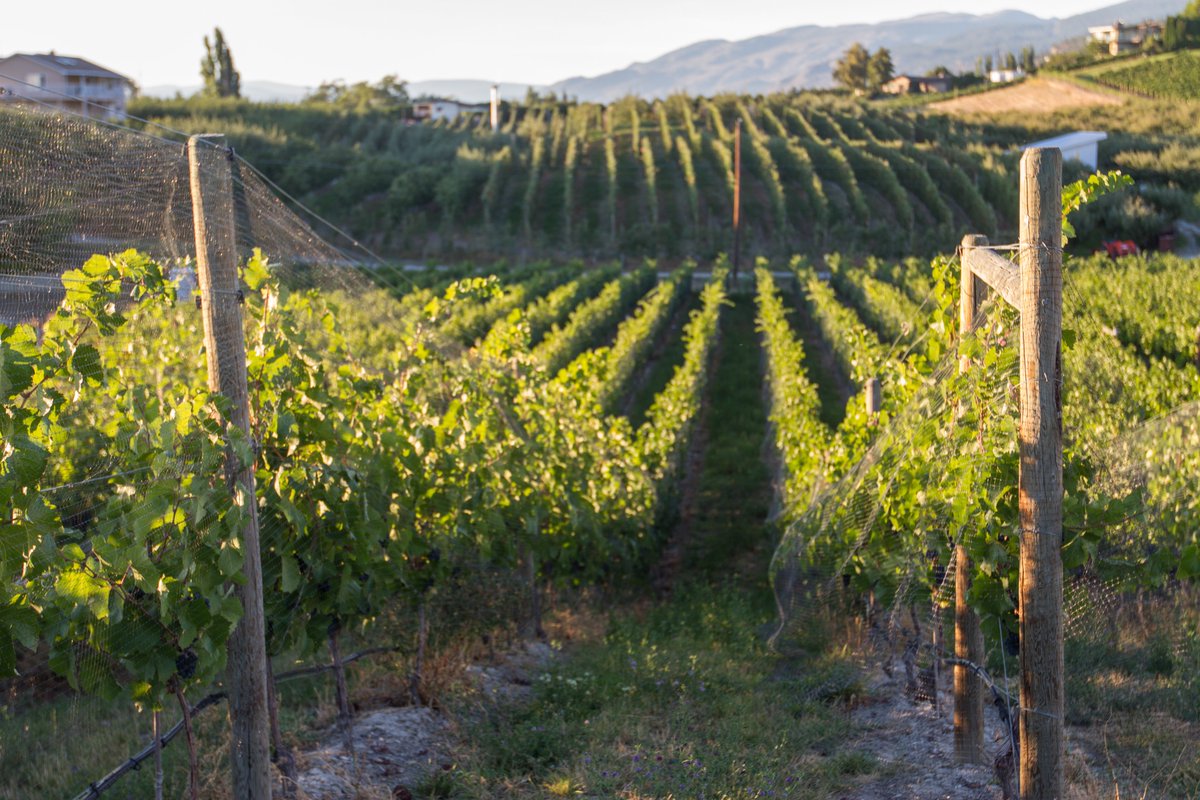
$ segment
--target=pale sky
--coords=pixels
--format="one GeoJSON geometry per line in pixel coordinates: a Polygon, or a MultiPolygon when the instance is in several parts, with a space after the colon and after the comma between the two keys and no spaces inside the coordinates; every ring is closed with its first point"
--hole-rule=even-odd
{"type": "Polygon", "coordinates": [[[0,53],[55,51],[85,57],[134,78],[140,85],[197,84],[203,36],[218,24],[224,31],[243,81],[268,80],[311,87],[328,79],[373,80],[391,72],[406,80],[474,78],[543,84],[578,75],[593,75],[651,59],[676,48],[705,39],[740,39],[798,25],[881,21],[935,11],[987,12],[1016,7],[1042,16],[1066,16],[1106,5],[1106,0],[972,0],[911,0],[899,3],[880,0],[786,3],[775,0],[593,0],[584,4],[567,0],[429,0],[386,3],[378,0],[275,0],[207,0],[185,4],[176,0],[119,0],[115,3],[75,0],[42,3],[7,0],[0,21],[0,53]]]}

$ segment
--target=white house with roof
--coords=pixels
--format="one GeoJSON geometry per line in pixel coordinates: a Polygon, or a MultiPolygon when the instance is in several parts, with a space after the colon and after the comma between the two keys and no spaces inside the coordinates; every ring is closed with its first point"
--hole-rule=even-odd
{"type": "Polygon", "coordinates": [[[434,121],[441,120],[452,121],[462,114],[478,114],[487,113],[489,109],[489,104],[470,104],[447,98],[424,98],[416,100],[413,104],[413,119],[434,121]]]}
{"type": "Polygon", "coordinates": [[[1135,25],[1117,21],[1111,25],[1090,27],[1088,31],[1092,40],[1107,46],[1111,55],[1116,55],[1140,49],[1146,41],[1163,36],[1163,23],[1152,20],[1147,20],[1135,25]]]}
{"type": "Polygon", "coordinates": [[[1096,170],[1098,166],[1098,144],[1107,139],[1107,134],[1103,132],[1089,131],[1076,131],[1022,146],[1022,150],[1036,147],[1043,148],[1058,148],[1062,153],[1063,161],[1075,160],[1079,161],[1092,170],[1096,170]]]}
{"type": "Polygon", "coordinates": [[[1009,83],[1014,82],[1025,77],[1024,70],[1013,68],[1000,68],[998,69],[992,69],[988,74],[988,79],[990,83],[1009,83]]]}
{"type": "Polygon", "coordinates": [[[127,77],[82,58],[58,54],[53,52],[42,54],[19,53],[0,59],[0,102],[34,103],[88,116],[107,119],[123,117],[134,86],[133,81],[127,77]]]}

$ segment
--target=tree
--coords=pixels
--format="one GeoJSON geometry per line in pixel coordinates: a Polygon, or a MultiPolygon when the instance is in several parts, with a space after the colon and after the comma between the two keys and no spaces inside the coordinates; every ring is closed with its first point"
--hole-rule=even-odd
{"type": "Polygon", "coordinates": [[[1165,24],[1162,39],[1164,50],[1171,51],[1200,45],[1200,0],[1193,0],[1192,4],[1179,16],[1168,17],[1165,24]]]}
{"type": "Polygon", "coordinates": [[[984,58],[983,67],[984,72],[984,76],[987,77],[993,71],[994,67],[994,62],[993,57],[989,55],[984,58]]]}
{"type": "Polygon", "coordinates": [[[1033,74],[1037,69],[1037,61],[1035,49],[1030,45],[1022,49],[1020,56],[1020,68],[1027,74],[1033,74]]]}
{"type": "Polygon", "coordinates": [[[894,65],[890,51],[885,48],[880,48],[871,56],[868,66],[868,84],[870,89],[877,91],[894,77],[894,65]]]}
{"type": "Polygon", "coordinates": [[[362,113],[368,111],[394,111],[407,107],[410,99],[407,90],[407,83],[394,75],[387,75],[374,85],[364,81],[348,85],[340,80],[322,83],[315,91],[305,97],[304,102],[329,104],[345,110],[362,113]]]}
{"type": "Polygon", "coordinates": [[[864,46],[856,42],[847,49],[840,60],[835,65],[833,72],[833,77],[836,82],[849,89],[856,91],[865,91],[868,85],[871,56],[864,46]]]}
{"type": "Polygon", "coordinates": [[[240,75],[234,67],[232,55],[227,45],[222,30],[217,26],[211,43],[208,36],[204,36],[205,55],[201,62],[201,75],[204,82],[203,95],[213,97],[240,97],[240,75]]]}

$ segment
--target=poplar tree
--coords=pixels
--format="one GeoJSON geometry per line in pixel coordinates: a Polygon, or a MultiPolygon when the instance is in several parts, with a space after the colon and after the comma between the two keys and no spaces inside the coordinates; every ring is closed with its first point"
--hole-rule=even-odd
{"type": "Polygon", "coordinates": [[[205,55],[201,62],[201,75],[204,82],[203,95],[215,97],[240,97],[240,76],[234,66],[231,51],[226,43],[222,30],[216,27],[211,42],[208,36],[204,36],[205,55]]]}

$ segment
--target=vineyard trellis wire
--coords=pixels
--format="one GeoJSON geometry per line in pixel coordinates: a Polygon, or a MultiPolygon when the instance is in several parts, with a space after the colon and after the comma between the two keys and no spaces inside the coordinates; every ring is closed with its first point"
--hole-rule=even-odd
{"type": "MultiPolygon", "coordinates": [[[[652,270],[500,267],[499,277],[432,270],[413,274],[348,256],[319,238],[232,151],[195,138],[192,146],[68,115],[0,110],[0,249],[5,295],[0,303],[5,424],[22,426],[7,442],[0,482],[16,504],[4,533],[3,572],[11,598],[2,610],[5,712],[0,725],[25,725],[48,703],[65,711],[42,719],[56,737],[64,724],[87,734],[62,738],[65,753],[92,740],[108,715],[132,716],[112,750],[140,751],[145,718],[157,720],[174,694],[193,749],[189,695],[237,691],[236,671],[262,675],[247,693],[259,716],[232,740],[236,796],[269,796],[268,745],[286,774],[288,761],[271,676],[225,655],[230,634],[254,612],[244,583],[252,560],[239,535],[253,512],[260,518],[266,622],[258,639],[276,663],[311,660],[328,650],[340,690],[347,658],[338,658],[339,640],[397,639],[418,700],[423,696],[422,654],[427,642],[525,619],[541,588],[634,567],[653,550],[659,503],[686,443],[722,303],[724,270],[719,268],[683,332],[687,353],[636,429],[621,415],[594,417],[629,385],[637,350],[662,327],[691,278],[687,267],[646,298],[604,358],[579,358],[613,331],[654,280],[652,270]],[[236,424],[236,399],[210,359],[230,351],[246,384],[241,424],[236,424]],[[214,286],[205,253],[226,268],[224,286],[214,286]],[[224,462],[257,487],[222,478],[224,462]],[[202,318],[224,311],[234,314],[223,326],[202,318]],[[236,363],[245,336],[245,367],[236,363]]],[[[5,734],[0,754],[18,796],[74,791],[91,780],[22,756],[5,734]]],[[[182,772],[197,792],[195,754],[182,772]]],[[[349,705],[338,692],[349,747],[349,705]]]]}
{"type": "MultiPolygon", "coordinates": [[[[29,435],[7,439],[2,477],[18,506],[0,554],[16,599],[1,610],[21,677],[7,681],[3,725],[31,725],[36,710],[66,699],[67,715],[41,720],[68,751],[78,731],[101,731],[114,706],[88,700],[93,694],[148,708],[207,690],[223,671],[223,641],[242,610],[230,590],[243,561],[235,542],[245,506],[218,477],[231,440],[236,456],[256,465],[273,661],[280,666],[339,652],[339,638],[406,641],[401,669],[421,691],[419,649],[440,629],[529,616],[531,581],[565,583],[613,575],[653,549],[653,519],[695,413],[723,293],[720,280],[707,284],[701,312],[688,326],[683,364],[641,428],[600,413],[639,345],[671,306],[666,288],[647,295],[652,271],[583,275],[569,292],[578,270],[499,268],[491,279],[473,272],[406,274],[338,254],[298,220],[250,170],[231,169],[241,283],[207,302],[241,301],[249,344],[252,436],[229,430],[225,402],[205,392],[200,316],[187,289],[195,256],[190,188],[183,145],[67,117],[8,116],[0,128],[0,254],[17,290],[3,310],[34,325],[3,328],[5,398],[5,410],[29,435]],[[643,310],[614,334],[616,323],[636,303],[643,310]],[[122,252],[88,258],[130,244],[153,256],[122,252]]],[[[817,502],[790,527],[775,568],[785,612],[779,643],[820,632],[822,616],[852,589],[866,603],[870,655],[898,650],[914,694],[938,700],[939,668],[965,667],[999,687],[1001,722],[1012,735],[1006,641],[1019,624],[1012,607],[1016,507],[1015,320],[1001,308],[987,308],[975,337],[953,338],[954,269],[935,263],[929,330],[907,343],[881,344],[810,270],[796,266],[811,303],[843,309],[825,316],[828,338],[843,337],[857,384],[879,377],[885,392],[877,414],[856,401],[837,436],[824,436],[807,402],[778,415],[777,426],[805,426],[790,439],[793,503],[817,502]],[[959,576],[959,544],[973,559],[972,600],[991,645],[986,662],[943,658],[945,612],[959,576]],[[957,346],[986,369],[958,377],[957,346]]],[[[1134,583],[1197,575],[1194,516],[1195,409],[1171,400],[1172,416],[1129,431],[1135,415],[1121,403],[1149,393],[1131,385],[1122,397],[1089,398],[1076,388],[1099,375],[1153,375],[1092,317],[1072,321],[1075,336],[1088,342],[1088,368],[1066,361],[1066,425],[1077,450],[1068,463],[1067,639],[1088,635],[1088,620],[1134,583]],[[1115,442],[1080,421],[1097,409],[1122,422],[1115,442]],[[1129,577],[1139,557],[1147,561],[1144,577],[1129,577]]],[[[5,772],[20,796],[30,796],[28,777],[5,734],[5,772]]],[[[1168,663],[1189,664],[1189,639],[1171,640],[1168,663]]],[[[65,770],[51,777],[83,786],[83,776],[65,770]]],[[[797,379],[778,394],[808,390],[797,379]]],[[[334,673],[349,659],[329,657],[334,673]]]]}
{"type": "MultiPolygon", "coordinates": [[[[807,303],[862,390],[873,373],[884,378],[884,409],[874,416],[857,397],[831,439],[821,432],[815,398],[794,388],[774,400],[787,530],[771,567],[782,620],[774,641],[778,650],[800,653],[829,636],[863,657],[864,678],[880,691],[893,685],[914,701],[932,703],[931,722],[939,718],[940,667],[955,670],[954,757],[961,763],[978,763],[986,752],[1006,797],[1108,797],[1081,754],[1086,710],[1111,692],[1079,657],[1178,676],[1178,707],[1148,692],[1140,702],[1171,719],[1191,719],[1187,698],[1194,696],[1196,624],[1193,590],[1186,583],[1196,575],[1195,489],[1184,489],[1193,461],[1183,450],[1196,434],[1196,404],[1171,400],[1187,391],[1165,394],[1169,418],[1146,425],[1134,406],[1116,410],[1127,379],[1123,349],[1086,308],[1093,303],[1066,291],[1068,319],[1063,330],[1068,388],[1046,392],[1052,407],[1041,415],[1051,426],[1063,425],[1062,487],[1051,495],[1065,500],[1049,557],[1051,575],[1036,584],[1052,596],[1048,614],[1036,615],[1024,588],[1025,552],[1038,538],[1028,535],[1015,488],[1030,472],[1028,454],[1018,455],[1016,417],[1031,404],[1019,394],[1031,349],[1021,317],[990,302],[972,314],[983,281],[959,282],[955,261],[934,262],[934,290],[920,302],[933,305],[926,332],[912,344],[887,350],[847,307],[833,314],[834,294],[801,261],[797,267],[807,303]],[[1067,671],[1050,664],[1031,670],[1026,625],[1049,623],[1050,644],[1067,648],[1067,671]],[[1152,592],[1166,617],[1158,627],[1141,620],[1132,634],[1121,630],[1134,592],[1152,592]],[[982,729],[984,703],[970,685],[984,683],[992,693],[1002,749],[994,751],[982,729]],[[1052,693],[1070,685],[1065,704],[1030,701],[1029,692],[1047,678],[1052,693]],[[1029,755],[1027,727],[1049,729],[1050,743],[1029,755]],[[808,483],[821,472],[831,477],[810,504],[808,483]],[[1068,723],[1066,766],[1052,767],[1063,742],[1063,726],[1068,723]],[[1086,620],[1107,613],[1107,639],[1086,620]],[[956,654],[945,653],[945,631],[957,629],[956,654]],[[1161,655],[1141,655],[1143,636],[1163,649],[1161,655]],[[968,645],[974,615],[982,618],[981,638],[968,645]],[[945,619],[958,593],[954,620],[945,619]],[[1044,768],[1031,777],[1027,771],[1040,761],[1044,768]],[[1066,617],[1055,625],[1066,598],[1066,617]],[[1007,658],[1020,655],[1019,670],[1007,658]]],[[[985,240],[968,236],[961,259],[964,277],[982,272],[1008,302],[1022,302],[1024,273],[993,251],[1014,253],[1022,259],[1061,258],[1057,202],[1050,200],[1041,243],[984,248],[985,240]]],[[[1189,768],[1154,776],[1138,765],[1122,765],[1118,787],[1185,797],[1197,789],[1189,768]]],[[[1061,386],[1063,366],[1056,355],[1044,358],[1040,378],[1049,387],[1061,386]]],[[[761,324],[771,340],[789,337],[764,311],[761,324]]],[[[1186,738],[1160,742],[1186,762],[1186,738]]],[[[858,293],[852,303],[883,302],[884,295],[858,293]]],[[[1153,316],[1152,309],[1125,312],[1153,316]]]]}

